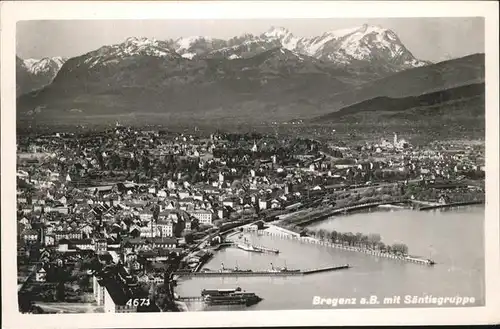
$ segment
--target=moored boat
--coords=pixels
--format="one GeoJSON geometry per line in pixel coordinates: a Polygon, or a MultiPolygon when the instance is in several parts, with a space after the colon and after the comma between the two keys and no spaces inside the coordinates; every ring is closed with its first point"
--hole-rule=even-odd
{"type": "Polygon", "coordinates": [[[254,247],[254,246],[244,243],[246,244],[239,244],[236,246],[240,249],[251,252],[255,252],[262,253],[263,251],[254,247]]]}
{"type": "Polygon", "coordinates": [[[244,305],[249,306],[259,302],[263,299],[254,293],[250,293],[242,291],[240,287],[233,289],[214,289],[208,290],[204,289],[201,293],[201,295],[206,303],[209,305],[244,305]]]}

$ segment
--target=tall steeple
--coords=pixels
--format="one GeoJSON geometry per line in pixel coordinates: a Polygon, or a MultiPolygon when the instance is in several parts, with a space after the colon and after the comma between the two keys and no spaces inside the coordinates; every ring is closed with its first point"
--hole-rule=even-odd
{"type": "Polygon", "coordinates": [[[39,241],[42,246],[46,245],[45,244],[45,230],[44,225],[41,225],[40,230],[40,241],[39,241]]]}

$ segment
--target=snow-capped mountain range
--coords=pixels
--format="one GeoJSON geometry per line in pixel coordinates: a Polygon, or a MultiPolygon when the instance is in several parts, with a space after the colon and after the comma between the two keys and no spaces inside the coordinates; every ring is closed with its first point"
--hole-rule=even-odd
{"type": "Polygon", "coordinates": [[[281,47],[299,54],[306,55],[320,60],[333,62],[342,65],[359,64],[363,63],[370,64],[387,64],[392,66],[391,70],[398,71],[414,67],[418,67],[430,64],[430,62],[417,59],[402,43],[396,33],[391,30],[376,26],[362,25],[364,26],[326,32],[319,36],[307,37],[296,37],[288,29],[281,27],[273,27],[260,35],[247,34],[227,40],[218,39],[203,36],[179,38],[175,41],[171,40],[167,43],[169,48],[174,50],[184,58],[194,59],[196,57],[224,57],[230,59],[250,57],[258,53],[277,47],[281,47]]]}
{"type": "Polygon", "coordinates": [[[18,57],[16,59],[16,68],[17,76],[16,89],[18,95],[23,93],[42,88],[47,85],[50,84],[65,62],[67,58],[58,57],[35,59],[32,58],[23,60],[18,57]]]}
{"type": "Polygon", "coordinates": [[[364,25],[359,27],[326,32],[319,36],[307,37],[297,37],[284,27],[274,27],[259,35],[245,34],[226,40],[214,38],[207,36],[196,36],[182,37],[175,40],[159,40],[142,37],[129,37],[123,43],[105,46],[84,55],[85,61],[76,66],[86,65],[92,67],[114,63],[120,59],[136,55],[149,56],[171,59],[181,58],[193,60],[211,58],[239,59],[252,57],[258,54],[272,49],[281,47],[294,53],[342,66],[373,66],[382,67],[388,73],[392,73],[410,68],[428,65],[430,62],[417,59],[403,44],[393,31],[381,27],[364,25]]]}
{"type": "MultiPolygon", "coordinates": [[[[298,56],[305,56],[310,60],[314,59],[342,67],[367,67],[374,72],[385,75],[408,69],[427,65],[432,63],[417,59],[403,44],[395,32],[378,26],[362,25],[364,26],[326,32],[319,36],[307,37],[296,37],[287,29],[283,27],[272,27],[267,31],[259,35],[245,34],[226,40],[203,36],[182,37],[175,40],[159,40],[142,37],[130,37],[120,44],[107,45],[78,57],[84,60],[73,61],[72,68],[89,69],[96,67],[117,63],[126,58],[133,56],[147,56],[163,58],[168,60],[185,59],[193,60],[213,58],[233,60],[252,57],[256,55],[273,49],[280,48],[287,50],[298,56]]],[[[41,88],[51,82],[68,59],[60,57],[38,59],[26,59],[18,61],[17,66],[22,78],[18,79],[23,86],[18,86],[18,90],[22,93],[41,88]]]]}
{"type": "Polygon", "coordinates": [[[289,30],[282,28],[273,28],[264,34],[265,37],[278,39],[284,48],[314,57],[323,60],[327,60],[345,64],[349,64],[355,60],[362,61],[371,61],[375,59],[383,59],[398,65],[412,67],[424,66],[429,63],[417,59],[407,50],[398,37],[393,31],[383,28],[374,26],[364,25],[360,27],[327,32],[320,36],[311,38],[301,38],[295,37],[289,30]]]}
{"type": "Polygon", "coordinates": [[[53,72],[54,76],[59,70],[67,59],[62,57],[53,57],[51,58],[34,59],[32,58],[28,59],[24,59],[23,62],[26,68],[30,73],[35,75],[49,73],[53,72]]]}
{"type": "Polygon", "coordinates": [[[84,63],[92,67],[99,65],[104,65],[115,62],[119,59],[137,55],[157,57],[172,59],[180,58],[180,55],[175,52],[171,47],[171,42],[145,38],[129,37],[123,43],[109,46],[104,46],[87,54],[84,63]]]}

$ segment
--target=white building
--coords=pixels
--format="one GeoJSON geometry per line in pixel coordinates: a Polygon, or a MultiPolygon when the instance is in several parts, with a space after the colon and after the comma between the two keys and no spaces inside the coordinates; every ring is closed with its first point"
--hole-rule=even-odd
{"type": "Polygon", "coordinates": [[[94,297],[98,306],[104,306],[104,313],[133,313],[137,312],[137,306],[133,306],[140,303],[147,302],[146,299],[136,299],[136,300],[128,298],[122,289],[118,285],[123,283],[114,283],[103,285],[99,282],[95,276],[93,276],[93,289],[94,297]]]}
{"type": "Polygon", "coordinates": [[[188,214],[198,219],[199,223],[201,224],[212,225],[213,216],[213,212],[209,210],[195,210],[187,212],[190,213],[188,214]]]}
{"type": "Polygon", "coordinates": [[[173,236],[173,222],[170,220],[160,220],[156,223],[153,221],[150,222],[150,227],[148,228],[154,232],[159,232],[161,237],[169,237],[173,236]]]}
{"type": "Polygon", "coordinates": [[[264,210],[268,208],[269,202],[268,200],[259,200],[259,208],[260,210],[264,210]]]}

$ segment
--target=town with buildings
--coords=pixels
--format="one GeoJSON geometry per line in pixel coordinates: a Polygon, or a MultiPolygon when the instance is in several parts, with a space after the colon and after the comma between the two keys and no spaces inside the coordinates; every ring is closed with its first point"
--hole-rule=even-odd
{"type": "Polygon", "coordinates": [[[385,139],[352,144],[256,133],[246,134],[215,132],[175,133],[160,129],[145,130],[117,125],[102,131],[57,132],[40,135],[18,135],[17,172],[17,212],[18,290],[20,311],[26,313],[99,312],[111,313],[176,311],[174,272],[198,271],[224,241],[224,233],[249,224],[259,225],[269,222],[298,233],[302,232],[299,222],[315,218],[292,215],[299,210],[315,209],[336,210],[359,205],[413,201],[428,205],[442,205],[484,201],[484,144],[459,145],[443,142],[418,147],[389,131],[385,139]],[[284,221],[277,220],[284,214],[291,215],[284,221]]]}

